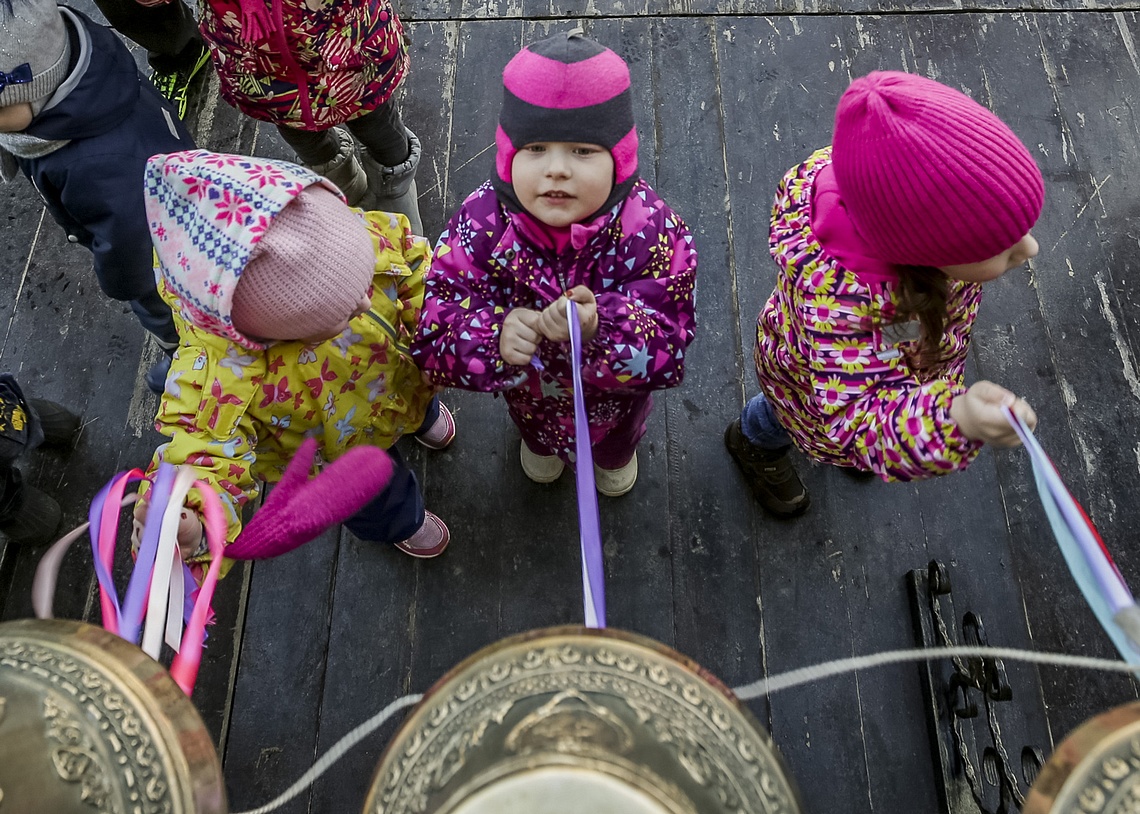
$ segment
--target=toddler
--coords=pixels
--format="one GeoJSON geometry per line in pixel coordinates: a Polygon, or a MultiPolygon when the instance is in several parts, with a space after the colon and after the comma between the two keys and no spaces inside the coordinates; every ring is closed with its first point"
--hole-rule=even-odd
{"type": "MultiPolygon", "coordinates": [[[[103,292],[114,299],[128,301],[133,312],[168,354],[179,342],[171,312],[156,291],[150,240],[142,195],[144,162],[153,154],[194,147],[192,140],[170,105],[138,71],[130,52],[109,29],[99,26],[80,13],[49,0],[0,0],[0,177],[9,182],[20,169],[40,192],[52,216],[67,231],[69,240],[87,246],[94,255],[94,269],[103,292]]],[[[160,393],[170,358],[164,357],[146,376],[150,388],[160,393]]]]}
{"type": "Polygon", "coordinates": [[[637,134],[633,119],[628,66],[612,51],[574,32],[539,41],[518,53],[503,70],[504,100],[499,120],[495,177],[469,196],[440,237],[427,283],[428,301],[412,353],[434,383],[480,391],[503,391],[511,417],[522,434],[521,463],[526,475],[538,483],[553,482],[574,459],[572,376],[566,298],[575,301],[583,340],[582,377],[599,492],[615,497],[630,491],[637,477],[636,449],[652,406],[651,391],[680,385],[684,371],[684,352],[694,336],[694,289],[697,258],[688,228],[637,174],[637,134]]]}
{"type": "MultiPolygon", "coordinates": [[[[449,543],[448,528],[426,510],[416,479],[392,444],[403,434],[414,434],[423,445],[442,450],[454,437],[454,423],[411,359],[408,348],[423,306],[423,277],[431,261],[428,243],[410,233],[406,217],[351,209],[332,183],[297,165],[271,160],[193,151],[153,157],[147,165],[145,194],[164,295],[173,307],[182,337],[160,405],[156,428],[171,439],[157,450],[153,463],[191,464],[216,490],[227,510],[229,542],[241,529],[241,507],[257,494],[259,480],[276,481],[305,437],[317,437],[323,459],[329,462],[351,447],[367,443],[390,450],[395,470],[389,486],[344,525],[360,539],[392,543],[413,557],[437,557],[449,543]]],[[[199,517],[200,497],[192,490],[179,532],[180,549],[191,563],[208,560],[199,517]]]]}
{"type": "Polygon", "coordinates": [[[777,516],[795,516],[808,508],[809,496],[787,457],[793,443],[814,459],[894,481],[923,478],[965,469],[985,442],[1006,447],[1019,442],[1000,410],[1006,404],[1032,428],[1037,418],[1027,403],[993,382],[980,381],[967,388],[962,377],[983,286],[1036,256],[1039,246],[1030,233],[1043,204],[1043,177],[1025,146],[995,115],[960,92],[929,79],[886,70],[855,80],[842,96],[836,114],[833,147],[821,149],[786,174],[775,196],[769,245],[779,268],[775,290],[759,317],[755,359],[761,391],[726,430],[725,443],[760,503],[777,516]]]}

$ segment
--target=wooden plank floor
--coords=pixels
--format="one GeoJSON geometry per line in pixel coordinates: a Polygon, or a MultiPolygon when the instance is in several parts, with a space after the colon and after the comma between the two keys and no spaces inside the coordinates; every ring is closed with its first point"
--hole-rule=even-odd
{"type": "MultiPolygon", "coordinates": [[[[1140,176],[1131,170],[1140,153],[1138,19],[1134,4],[1043,2],[1004,12],[1000,3],[802,2],[496,2],[424,0],[402,6],[414,44],[404,117],[425,143],[419,184],[425,228],[436,236],[450,213],[491,172],[501,67],[523,43],[579,23],[630,61],[641,141],[641,172],[692,226],[700,252],[697,335],[683,388],[660,395],[640,454],[640,481],[630,496],[601,502],[611,624],[651,636],[698,660],[730,686],[816,662],[913,644],[903,574],[938,557],[952,570],[956,608],[981,613],[992,643],[1110,657],[1113,651],[1073,587],[1051,537],[1022,451],[986,451],[965,474],[913,485],[857,482],[800,460],[815,506],[794,522],[773,522],[755,506],[722,446],[721,431],[755,388],[750,358],[755,316],[774,284],[766,230],[771,197],[782,172],[828,141],[835,102],[850,78],[880,68],[912,70],[961,88],[994,109],[1031,147],[1047,180],[1046,208],[1035,231],[1042,253],[1030,266],[989,285],[975,335],[970,375],[1002,382],[1030,400],[1040,415],[1039,437],[1103,533],[1127,579],[1140,587],[1140,292],[1140,176]],[[886,14],[826,13],[840,7],[886,14]]],[[[222,584],[216,627],[195,699],[222,751],[233,811],[257,806],[284,789],[338,738],[400,694],[424,690],[466,655],[509,634],[581,619],[574,484],[533,485],[518,468],[518,438],[500,402],[487,396],[450,393],[460,436],[445,453],[404,447],[422,477],[429,507],[450,523],[454,543],[441,559],[424,563],[336,532],[280,560],[237,568],[222,584]]],[[[9,291],[0,357],[30,391],[83,410],[86,430],[73,451],[37,454],[26,463],[30,478],[59,496],[69,523],[78,524],[95,489],[116,470],[146,463],[157,438],[148,424],[156,402],[137,382],[154,354],[128,312],[98,296],[85,251],[67,244],[26,183],[1,186],[0,278],[9,291]]],[[[917,669],[904,665],[851,675],[752,702],[799,782],[808,810],[934,811],[937,801],[917,669]]],[[[1050,746],[1087,716],[1136,697],[1135,685],[1122,678],[1008,664],[1016,699],[1001,712],[1010,743],[1050,746]]],[[[391,724],[282,811],[358,811],[391,724]]],[[[210,85],[192,119],[200,143],[213,149],[289,157],[275,133],[225,108],[210,85]]],[[[0,548],[4,619],[30,614],[27,586],[39,551],[0,548]]],[[[59,615],[91,618],[94,609],[89,555],[75,551],[60,582],[59,615]]]]}

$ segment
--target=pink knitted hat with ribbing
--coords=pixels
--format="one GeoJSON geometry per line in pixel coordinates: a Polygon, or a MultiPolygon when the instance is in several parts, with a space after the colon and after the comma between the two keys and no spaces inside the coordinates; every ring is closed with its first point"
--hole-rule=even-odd
{"type": "Polygon", "coordinates": [[[372,241],[364,222],[338,195],[320,186],[310,186],[298,194],[270,223],[240,277],[233,293],[232,320],[234,327],[245,335],[272,340],[295,340],[325,334],[354,312],[372,281],[376,260],[372,241]]]}
{"type": "Polygon", "coordinates": [[[575,30],[544,39],[525,47],[509,61],[503,72],[504,95],[497,132],[496,177],[492,180],[497,193],[513,210],[521,210],[512,186],[512,162],[519,149],[534,142],[568,142],[597,144],[610,151],[614,162],[614,183],[607,201],[589,219],[607,210],[626,197],[637,179],[638,159],[638,137],[633,115],[629,67],[616,53],[575,30]]]}
{"type": "Polygon", "coordinates": [[[924,77],[884,70],[855,80],[841,97],[836,114],[832,154],[836,179],[846,208],[859,233],[878,258],[889,263],[937,267],[978,262],[1002,253],[1029,232],[1041,213],[1044,191],[1042,175],[1025,145],[996,115],[959,91],[924,77]]]}

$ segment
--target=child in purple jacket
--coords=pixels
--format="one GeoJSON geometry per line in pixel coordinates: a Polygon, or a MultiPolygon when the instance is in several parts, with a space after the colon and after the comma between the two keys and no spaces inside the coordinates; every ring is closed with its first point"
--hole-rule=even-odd
{"type": "Polygon", "coordinates": [[[572,367],[565,301],[575,301],[583,339],[582,375],[598,491],[614,497],[630,491],[637,478],[636,449],[652,406],[651,391],[680,385],[684,371],[684,353],[694,336],[694,290],[697,256],[687,227],[637,174],[637,134],[633,119],[628,65],[615,53],[573,31],[534,43],[517,54],[504,69],[504,100],[497,133],[496,176],[471,194],[441,235],[427,280],[424,310],[412,355],[435,384],[485,392],[504,390],[509,413],[522,434],[521,461],[524,472],[537,483],[553,482],[574,459],[572,367]]]}

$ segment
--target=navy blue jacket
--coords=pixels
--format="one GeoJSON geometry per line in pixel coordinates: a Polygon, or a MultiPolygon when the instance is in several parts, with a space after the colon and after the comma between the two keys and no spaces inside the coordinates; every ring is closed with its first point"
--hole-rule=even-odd
{"type": "Polygon", "coordinates": [[[42,195],[52,216],[67,231],[70,240],[86,245],[94,254],[94,268],[102,290],[110,297],[121,300],[134,300],[155,289],[151,240],[144,205],[143,178],[146,161],[154,154],[193,149],[195,144],[172,107],[139,72],[131,53],[113,32],[65,6],[63,15],[69,29],[76,19],[89,36],[85,37],[71,30],[75,68],[60,89],[75,84],[64,99],[36,116],[24,133],[46,140],[71,139],[70,144],[38,159],[17,158],[20,167],[42,195]]]}

